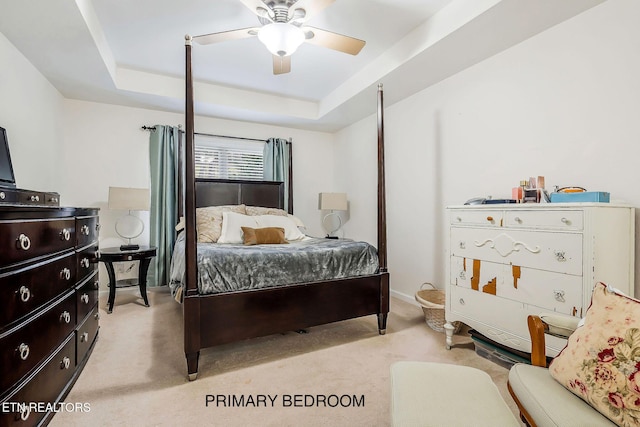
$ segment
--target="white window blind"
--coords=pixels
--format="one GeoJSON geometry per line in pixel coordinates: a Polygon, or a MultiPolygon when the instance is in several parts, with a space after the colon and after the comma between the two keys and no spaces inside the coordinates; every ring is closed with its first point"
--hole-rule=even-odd
{"type": "Polygon", "coordinates": [[[206,178],[263,180],[263,142],[239,139],[234,139],[205,135],[196,134],[194,138],[195,164],[195,177],[206,178]]]}

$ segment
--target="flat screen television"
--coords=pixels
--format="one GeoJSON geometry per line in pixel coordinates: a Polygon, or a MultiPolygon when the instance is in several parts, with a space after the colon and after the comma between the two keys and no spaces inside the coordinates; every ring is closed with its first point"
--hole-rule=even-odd
{"type": "Polygon", "coordinates": [[[12,166],[7,136],[5,128],[0,127],[0,187],[8,187],[15,188],[15,178],[12,166]]]}

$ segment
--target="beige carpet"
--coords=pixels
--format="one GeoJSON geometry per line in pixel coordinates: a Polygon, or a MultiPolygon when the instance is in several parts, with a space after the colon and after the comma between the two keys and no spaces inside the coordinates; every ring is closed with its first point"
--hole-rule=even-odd
{"type": "MultiPolygon", "coordinates": [[[[90,403],[90,413],[58,413],[52,420],[51,426],[144,425],[287,426],[389,426],[390,402],[389,367],[393,362],[403,360],[430,361],[474,366],[489,373],[515,414],[516,409],[506,389],[507,369],[476,355],[470,338],[465,335],[456,335],[456,346],[448,352],[444,347],[444,334],[436,333],[425,324],[421,309],[393,298],[386,336],[378,336],[375,315],[309,329],[307,334],[292,332],[201,350],[198,379],[192,383],[187,380],[182,341],[181,306],[172,300],[166,289],[156,288],[149,292],[151,308],[143,307],[136,289],[119,289],[113,313],[105,314],[106,294],[100,296],[101,327],[97,344],[85,369],[65,401],[90,403]],[[325,396],[355,396],[358,404],[346,407],[288,406],[282,397],[296,395],[325,396]],[[232,395],[246,399],[277,395],[274,405],[267,399],[267,407],[223,407],[214,403],[206,404],[207,396],[232,395]]],[[[424,411],[429,410],[429,402],[424,402],[424,411]]],[[[458,405],[464,412],[465,401],[458,405]]]]}

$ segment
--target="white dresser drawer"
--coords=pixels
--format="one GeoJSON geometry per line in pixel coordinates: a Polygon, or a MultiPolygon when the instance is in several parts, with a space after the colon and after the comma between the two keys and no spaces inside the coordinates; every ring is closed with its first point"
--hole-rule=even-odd
{"type": "MultiPolygon", "coordinates": [[[[523,352],[531,352],[531,345],[527,323],[527,316],[531,314],[538,315],[547,311],[520,302],[503,299],[499,297],[451,285],[448,289],[450,293],[450,307],[446,314],[447,321],[460,320],[496,342],[523,352]]],[[[547,335],[545,340],[547,345],[546,350],[547,356],[555,357],[566,344],[566,340],[547,335]]]]}
{"type": "Polygon", "coordinates": [[[546,311],[560,313],[573,316],[581,316],[584,310],[582,304],[583,298],[582,277],[511,265],[457,257],[451,257],[451,284],[459,287],[493,295],[515,301],[525,302],[538,307],[546,311]]]}
{"type": "Polygon", "coordinates": [[[511,211],[505,211],[504,227],[529,228],[537,228],[553,230],[568,230],[570,231],[583,229],[583,211],[560,210],[538,211],[520,210],[513,210],[511,211]]]}
{"type": "Polygon", "coordinates": [[[462,209],[451,211],[450,222],[453,225],[472,225],[476,226],[481,225],[489,227],[501,227],[503,220],[503,211],[499,210],[486,209],[474,210],[467,210],[462,209]]]}
{"type": "Polygon", "coordinates": [[[582,275],[582,234],[576,233],[557,233],[540,231],[536,232],[500,229],[452,227],[450,231],[451,235],[451,255],[460,257],[508,264],[576,275],[582,275]]]}

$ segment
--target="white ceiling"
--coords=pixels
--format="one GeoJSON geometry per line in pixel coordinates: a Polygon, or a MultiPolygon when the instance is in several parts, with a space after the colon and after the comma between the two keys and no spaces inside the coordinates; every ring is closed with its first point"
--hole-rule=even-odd
{"type": "MultiPolygon", "coordinates": [[[[210,45],[193,45],[193,69],[195,81],[196,115],[260,122],[324,131],[335,131],[375,111],[375,89],[378,83],[384,83],[387,106],[585,10],[605,0],[422,0],[338,0],[307,21],[309,25],[365,40],[367,44],[357,57],[305,43],[292,55],[292,73],[274,76],[272,72],[271,55],[255,37],[210,45]]],[[[238,0],[5,0],[0,17],[0,30],[66,98],[179,112],[184,112],[184,37],[260,25],[256,16],[238,0]]],[[[298,0],[301,6],[315,0],[298,0]]]]}

